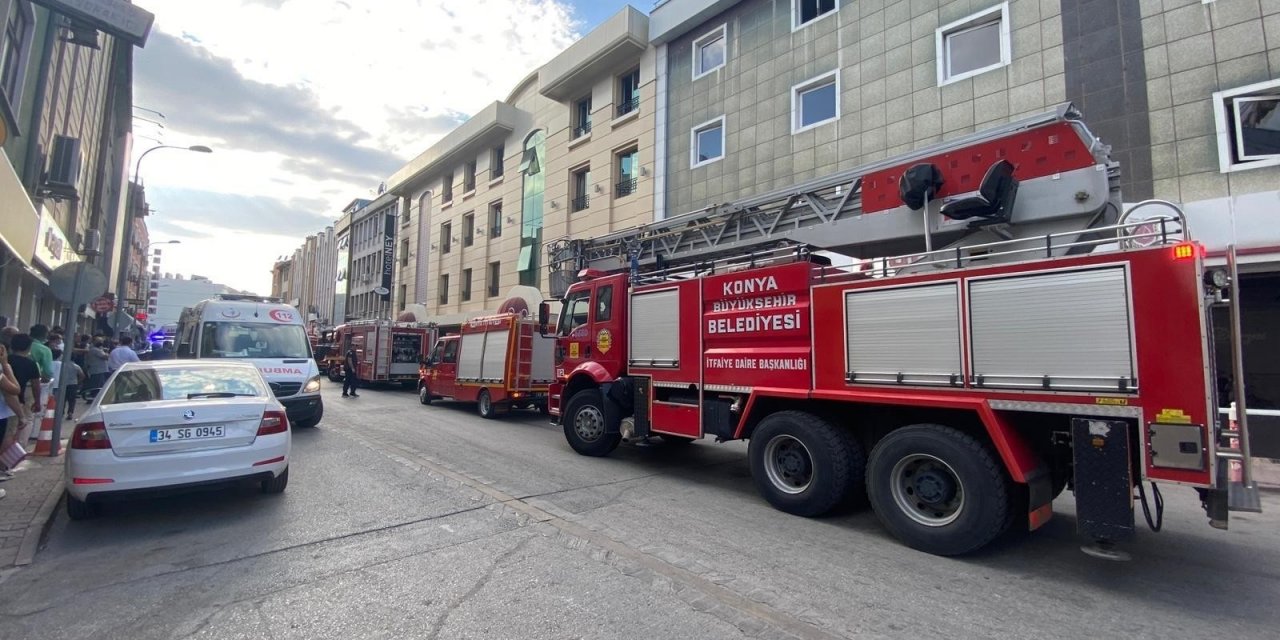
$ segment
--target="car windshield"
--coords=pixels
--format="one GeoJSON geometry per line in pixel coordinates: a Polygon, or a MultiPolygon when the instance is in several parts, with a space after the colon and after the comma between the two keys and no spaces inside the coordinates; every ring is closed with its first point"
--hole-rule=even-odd
{"type": "Polygon", "coordinates": [[[310,345],[304,330],[300,325],[236,322],[205,322],[200,347],[200,358],[311,358],[310,345]]]}
{"type": "Polygon", "coordinates": [[[232,397],[243,396],[264,397],[267,392],[258,373],[247,368],[219,366],[190,366],[185,367],[140,368],[121,371],[103,392],[101,404],[106,405],[145,402],[161,400],[186,400],[201,397],[232,397]]]}

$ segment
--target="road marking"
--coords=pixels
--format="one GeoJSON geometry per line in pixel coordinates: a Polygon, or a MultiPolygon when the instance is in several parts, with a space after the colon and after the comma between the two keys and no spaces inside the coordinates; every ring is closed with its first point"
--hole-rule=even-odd
{"type": "MultiPolygon", "coordinates": [[[[802,638],[814,640],[833,640],[843,637],[819,628],[766,604],[755,601],[693,572],[636,549],[577,523],[560,517],[458,471],[449,468],[413,449],[372,434],[370,430],[362,430],[358,436],[344,430],[337,432],[364,445],[376,449],[407,466],[416,465],[489,497],[499,504],[510,508],[526,516],[532,521],[549,525],[568,535],[582,540],[619,557],[624,558],[657,575],[696,590],[723,605],[764,622],[786,633],[802,638]]],[[[694,607],[704,611],[709,608],[694,607]]]]}

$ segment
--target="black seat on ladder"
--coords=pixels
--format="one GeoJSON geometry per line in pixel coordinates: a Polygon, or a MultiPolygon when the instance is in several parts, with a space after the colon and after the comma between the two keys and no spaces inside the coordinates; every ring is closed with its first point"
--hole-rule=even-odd
{"type": "Polygon", "coordinates": [[[918,211],[924,207],[927,202],[933,199],[944,182],[941,172],[936,165],[929,163],[919,163],[904,171],[899,182],[899,196],[908,208],[918,211]]]}
{"type": "Polygon", "coordinates": [[[1012,212],[1019,184],[1013,176],[1014,166],[1007,160],[1001,160],[989,168],[980,185],[978,195],[949,202],[942,206],[941,214],[954,220],[964,220],[974,218],[980,218],[979,224],[991,224],[1009,221],[1012,212]]]}

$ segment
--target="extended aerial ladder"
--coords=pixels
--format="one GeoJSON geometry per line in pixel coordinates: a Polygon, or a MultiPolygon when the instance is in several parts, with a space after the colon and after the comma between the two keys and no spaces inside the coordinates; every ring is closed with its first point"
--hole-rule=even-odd
{"type": "MultiPolygon", "coordinates": [[[[560,238],[548,243],[551,293],[561,296],[581,269],[650,271],[688,267],[779,246],[800,246],[865,259],[1058,234],[1113,223],[1119,214],[1119,166],[1110,159],[1110,148],[1091,132],[1069,102],[1047,112],[778,190],[590,239],[560,238]],[[996,167],[1008,162],[1016,194],[1006,193],[1010,208],[962,218],[963,200],[982,200],[996,167]]],[[[1059,252],[1069,252],[1070,241],[1059,252]]]]}

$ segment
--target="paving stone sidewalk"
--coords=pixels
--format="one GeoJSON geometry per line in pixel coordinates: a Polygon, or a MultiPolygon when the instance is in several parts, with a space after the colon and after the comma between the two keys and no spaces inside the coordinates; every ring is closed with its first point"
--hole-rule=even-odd
{"type": "Polygon", "coordinates": [[[54,458],[29,456],[13,470],[15,477],[5,482],[0,482],[0,488],[6,492],[6,496],[0,499],[0,570],[19,565],[31,564],[46,526],[52,519],[62,493],[63,459],[61,455],[54,458]]]}

